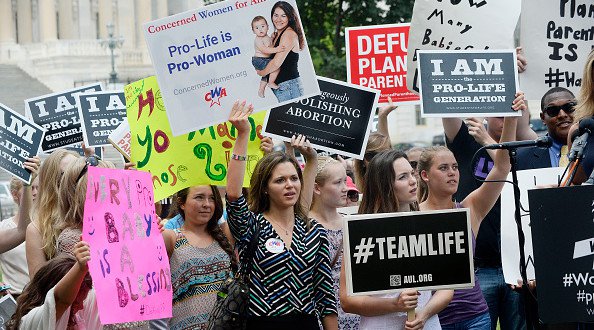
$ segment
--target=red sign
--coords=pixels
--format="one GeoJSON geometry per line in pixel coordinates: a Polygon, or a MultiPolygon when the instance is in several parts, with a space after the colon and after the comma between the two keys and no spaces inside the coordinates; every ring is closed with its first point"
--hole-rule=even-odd
{"type": "Polygon", "coordinates": [[[410,24],[394,24],[346,28],[346,34],[347,78],[350,83],[381,90],[380,103],[388,103],[387,98],[391,97],[393,102],[398,104],[409,103],[419,103],[419,96],[409,91],[406,84],[408,44],[408,38],[410,24]]]}

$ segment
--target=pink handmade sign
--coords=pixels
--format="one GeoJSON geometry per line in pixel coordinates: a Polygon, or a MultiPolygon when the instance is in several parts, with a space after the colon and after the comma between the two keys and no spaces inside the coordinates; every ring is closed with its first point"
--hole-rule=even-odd
{"type": "Polygon", "coordinates": [[[89,166],[88,171],[87,193],[84,211],[83,239],[89,243],[91,248],[91,257],[89,268],[96,294],[101,323],[108,324],[172,317],[172,292],[169,262],[161,233],[158,228],[155,211],[153,189],[150,174],[146,172],[99,168],[89,166]]]}

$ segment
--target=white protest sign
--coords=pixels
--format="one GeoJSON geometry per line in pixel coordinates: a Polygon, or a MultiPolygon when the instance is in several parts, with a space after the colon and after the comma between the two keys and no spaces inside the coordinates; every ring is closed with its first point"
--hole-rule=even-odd
{"type": "Polygon", "coordinates": [[[408,59],[407,84],[409,91],[419,92],[417,75],[419,70],[413,70],[417,66],[416,50],[423,50],[509,49],[514,47],[513,35],[520,13],[520,2],[516,0],[499,0],[495,1],[479,0],[415,0],[408,42],[409,55],[408,59]]]}
{"type": "MultiPolygon", "coordinates": [[[[506,283],[513,284],[517,284],[517,280],[521,278],[519,264],[520,266],[520,259],[517,228],[515,220],[515,206],[513,188],[512,184],[506,184],[503,189],[501,195],[501,250],[502,266],[506,283]]],[[[557,167],[547,168],[517,171],[521,197],[520,199],[522,206],[529,211],[528,191],[544,185],[557,184],[560,176],[565,168],[557,167]]],[[[532,232],[530,228],[530,215],[522,211],[522,215],[521,219],[523,231],[525,236],[525,244],[524,248],[527,267],[527,279],[535,279],[534,264],[534,257],[532,245],[532,232]]],[[[511,172],[506,180],[512,181],[511,172]]]]}
{"type": "Polygon", "coordinates": [[[594,5],[592,1],[546,0],[534,1],[522,1],[522,13],[530,13],[522,16],[521,21],[521,44],[528,62],[526,70],[521,75],[521,85],[528,99],[540,100],[546,91],[554,87],[563,87],[570,90],[577,96],[580,87],[584,67],[588,55],[594,46],[594,5]]]}
{"type": "Polygon", "coordinates": [[[320,94],[311,58],[299,17],[295,0],[283,1],[222,2],[143,24],[145,36],[172,131],[175,136],[195,131],[226,121],[235,100],[246,100],[253,105],[256,112],[320,94]],[[268,84],[258,74],[264,74],[268,79],[268,84]],[[271,19],[275,15],[284,19],[271,19]]]}

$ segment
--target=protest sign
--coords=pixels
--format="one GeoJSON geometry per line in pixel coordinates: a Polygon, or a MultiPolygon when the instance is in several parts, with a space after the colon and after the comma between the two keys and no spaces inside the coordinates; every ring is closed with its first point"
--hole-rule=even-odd
{"type": "Polygon", "coordinates": [[[594,46],[594,28],[592,20],[594,16],[594,5],[591,1],[559,0],[542,0],[540,1],[522,1],[522,12],[531,14],[522,15],[520,40],[529,65],[521,75],[521,85],[526,94],[528,99],[539,100],[551,87],[563,87],[569,89],[577,96],[581,83],[584,68],[588,55],[594,46]]]}
{"type": "Polygon", "coordinates": [[[488,50],[484,51],[418,51],[419,78],[421,101],[421,114],[425,117],[476,117],[521,116],[521,112],[515,111],[511,108],[517,88],[517,67],[515,50],[488,50]]]}
{"type": "Polygon", "coordinates": [[[410,24],[404,24],[391,24],[371,26],[353,27],[345,29],[347,67],[347,76],[348,82],[371,88],[379,89],[381,93],[379,100],[379,104],[387,104],[389,96],[395,104],[419,104],[419,96],[409,91],[406,85],[407,61],[407,42],[410,24]]]}
{"type": "MultiPolygon", "coordinates": [[[[503,272],[506,283],[517,285],[517,281],[521,279],[520,268],[520,259],[517,226],[515,220],[515,202],[512,184],[505,184],[501,194],[501,255],[503,272]]],[[[527,170],[522,170],[517,172],[518,184],[520,191],[520,201],[525,210],[530,210],[531,207],[528,202],[528,191],[544,185],[557,184],[560,177],[563,172],[564,168],[558,167],[546,168],[527,170]]],[[[524,252],[528,279],[535,279],[533,245],[532,247],[531,218],[530,213],[522,212],[521,222],[525,238],[524,252]]],[[[506,180],[512,181],[511,172],[506,180]]]]}
{"type": "Polygon", "coordinates": [[[42,141],[44,130],[39,126],[0,102],[0,166],[1,168],[29,184],[31,180],[31,173],[25,169],[23,164],[28,157],[32,157],[37,155],[42,141]]]}
{"type": "MultiPolygon", "coordinates": [[[[161,200],[182,189],[190,186],[210,184],[222,186],[226,184],[227,167],[233,148],[236,134],[235,129],[230,123],[226,122],[180,136],[173,136],[165,112],[156,78],[152,76],[125,86],[125,91],[127,110],[127,116],[131,132],[131,158],[139,170],[151,172],[156,201],[161,200]]],[[[251,131],[248,144],[246,173],[243,185],[247,187],[257,161],[263,156],[259,148],[262,137],[261,132],[265,112],[250,116],[251,131]]]]}
{"type": "Polygon", "coordinates": [[[502,49],[509,49],[514,47],[514,33],[520,14],[520,0],[499,0],[495,1],[479,0],[416,0],[414,4],[408,43],[408,48],[411,54],[408,58],[407,86],[409,90],[419,92],[417,62],[417,50],[439,50],[502,49]]]}
{"type": "Polygon", "coordinates": [[[83,136],[85,145],[89,147],[110,145],[108,138],[109,134],[123,122],[126,117],[126,110],[124,92],[106,91],[100,92],[82,93],[77,95],[78,110],[81,121],[83,136]]]}
{"type": "Polygon", "coordinates": [[[545,323],[578,322],[594,322],[594,273],[593,269],[594,253],[594,223],[592,219],[594,211],[594,185],[532,190],[528,191],[530,204],[532,237],[534,250],[534,262],[536,266],[536,274],[538,286],[538,308],[540,319],[545,323]]]}
{"type": "Polygon", "coordinates": [[[108,136],[108,140],[122,155],[126,161],[130,161],[131,147],[131,136],[130,127],[127,120],[124,120],[117,128],[113,130],[111,134],[108,136]]]}
{"type": "Polygon", "coordinates": [[[143,24],[146,40],[155,70],[174,137],[227,121],[234,100],[247,100],[253,104],[255,112],[269,109],[282,104],[319,94],[319,90],[310,54],[306,43],[295,0],[281,1],[222,2],[143,24]],[[279,86],[274,95],[256,72],[263,69],[268,75],[268,81],[279,86]],[[288,22],[282,20],[273,24],[270,14],[273,7],[277,14],[287,17],[288,22]],[[273,49],[271,37],[275,31],[279,33],[280,46],[273,49]]]}
{"type": "Polygon", "coordinates": [[[172,284],[168,257],[162,236],[158,228],[158,220],[156,216],[150,175],[146,172],[101,168],[89,166],[87,174],[87,194],[84,208],[83,239],[89,243],[92,257],[89,263],[89,270],[93,280],[101,323],[108,324],[165,318],[172,316],[172,284]]]}
{"type": "Polygon", "coordinates": [[[6,295],[0,298],[0,330],[6,330],[6,324],[12,316],[16,311],[17,304],[14,298],[10,295],[6,295]]]}
{"type": "Polygon", "coordinates": [[[37,124],[46,130],[41,146],[43,152],[50,152],[58,148],[82,142],[83,138],[76,95],[85,92],[101,91],[102,87],[100,83],[80,87],[61,92],[49,94],[25,100],[25,110],[26,116],[32,119],[37,124]]]}
{"type": "Polygon", "coordinates": [[[308,138],[313,147],[335,153],[359,159],[363,159],[368,138],[380,91],[323,77],[317,77],[321,92],[320,96],[315,96],[275,108],[268,112],[265,122],[264,131],[266,135],[290,142],[292,136],[302,134],[308,138]]]}
{"type": "Polygon", "coordinates": [[[364,295],[394,292],[409,288],[424,290],[463,288],[474,286],[474,273],[472,255],[472,233],[470,227],[469,209],[353,215],[345,216],[344,247],[347,290],[349,295],[364,295]]]}

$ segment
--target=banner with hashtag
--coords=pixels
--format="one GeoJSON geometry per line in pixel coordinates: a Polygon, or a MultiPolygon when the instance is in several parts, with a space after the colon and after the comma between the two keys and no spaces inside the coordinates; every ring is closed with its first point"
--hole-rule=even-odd
{"type": "Polygon", "coordinates": [[[465,288],[474,286],[474,279],[472,241],[468,209],[440,210],[439,211],[352,215],[346,217],[346,226],[344,232],[344,248],[348,295],[363,295],[396,292],[409,288],[433,290],[434,289],[444,289],[465,288]]]}
{"type": "Polygon", "coordinates": [[[538,309],[540,319],[545,323],[580,322],[594,322],[594,186],[572,186],[574,187],[541,189],[528,191],[535,270],[538,286],[538,309]],[[563,313],[559,313],[559,306],[563,306],[563,313]]]}

